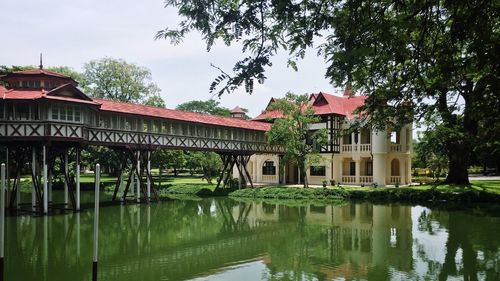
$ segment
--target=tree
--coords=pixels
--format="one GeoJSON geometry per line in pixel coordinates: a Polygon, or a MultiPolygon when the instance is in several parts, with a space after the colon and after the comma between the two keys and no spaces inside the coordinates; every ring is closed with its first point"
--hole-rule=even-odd
{"type": "Polygon", "coordinates": [[[447,166],[448,160],[446,155],[443,149],[444,144],[441,138],[441,131],[436,130],[431,132],[430,130],[423,133],[423,136],[418,143],[416,143],[415,149],[417,161],[421,163],[423,167],[429,168],[432,172],[433,177],[439,180],[440,175],[443,173],[447,166]]]}
{"type": "Polygon", "coordinates": [[[176,109],[184,111],[194,112],[207,114],[221,116],[230,117],[230,109],[220,106],[220,102],[212,99],[206,100],[208,101],[195,100],[183,103],[178,105],[176,109]]]}
{"type": "Polygon", "coordinates": [[[497,96],[500,89],[500,55],[499,6],[497,1],[466,0],[394,1],[385,0],[363,1],[352,0],[342,1],[305,0],[299,1],[272,1],[266,0],[226,1],[166,0],[166,6],[176,7],[183,18],[178,29],[166,29],[158,32],[155,38],[168,38],[174,43],[180,43],[185,35],[194,30],[200,32],[206,42],[208,51],[219,39],[228,45],[235,42],[241,42],[243,52],[251,53],[235,64],[233,75],[222,70],[209,89],[219,94],[228,93],[243,85],[248,92],[252,92],[254,79],[262,83],[265,79],[265,69],[271,66],[271,59],[279,49],[288,50],[290,57],[288,65],[296,70],[298,59],[303,58],[307,49],[314,47],[315,40],[322,38],[317,47],[319,55],[323,56],[327,64],[326,77],[337,86],[352,85],[353,89],[368,94],[367,104],[362,109],[374,128],[384,129],[388,126],[398,128],[411,121],[420,119],[437,112],[448,131],[446,149],[449,165],[448,183],[468,184],[467,168],[470,155],[476,143],[479,122],[487,115],[496,123],[500,123],[500,117],[489,113],[492,108],[500,108],[500,100],[497,96]]]}
{"type": "Polygon", "coordinates": [[[296,95],[289,92],[285,98],[278,100],[270,105],[269,110],[278,110],[283,113],[283,118],[279,118],[275,120],[267,134],[270,144],[279,144],[285,147],[286,152],[284,156],[284,161],[293,161],[297,163],[304,187],[308,187],[306,171],[307,166],[317,163],[319,159],[319,154],[315,149],[313,144],[324,145],[327,141],[327,135],[325,129],[318,130],[312,133],[309,128],[311,124],[320,122],[320,118],[314,114],[314,110],[308,103],[308,95],[296,95]]]}
{"type": "Polygon", "coordinates": [[[151,72],[146,68],[138,66],[132,63],[129,63],[121,59],[103,58],[98,60],[92,60],[84,65],[84,74],[88,93],[93,97],[110,99],[123,102],[127,102],[145,104],[150,98],[154,97],[155,104],[157,104],[160,90],[158,86],[152,81],[151,72]]]}
{"type": "Polygon", "coordinates": [[[183,167],[185,166],[186,162],[185,153],[181,150],[165,150],[165,156],[167,159],[167,164],[169,168],[173,169],[174,175],[175,177],[178,176],[178,170],[183,167]]]}

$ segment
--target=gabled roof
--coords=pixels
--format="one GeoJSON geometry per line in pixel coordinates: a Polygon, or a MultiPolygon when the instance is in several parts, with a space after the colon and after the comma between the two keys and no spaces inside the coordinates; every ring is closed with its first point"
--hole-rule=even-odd
{"type": "Polygon", "coordinates": [[[175,110],[157,107],[127,103],[103,99],[94,99],[94,101],[101,104],[100,111],[105,111],[114,112],[144,116],[154,117],[172,120],[191,122],[204,124],[237,128],[261,131],[268,131],[271,125],[266,123],[251,121],[235,118],[209,115],[205,114],[175,110]]]}
{"type": "Polygon", "coordinates": [[[50,96],[55,96],[63,94],[67,92],[69,92],[76,96],[78,98],[89,101],[93,100],[85,94],[79,89],[75,86],[71,84],[67,83],[69,84],[64,84],[51,90],[46,94],[50,96]]]}
{"type": "MultiPolygon", "coordinates": [[[[353,119],[353,112],[359,107],[363,105],[366,99],[366,96],[342,96],[342,97],[329,94],[322,92],[311,94],[309,100],[313,109],[314,109],[316,115],[326,115],[335,114],[345,116],[349,119],[353,119]]],[[[269,111],[265,111],[252,120],[259,121],[265,121],[269,119],[273,119],[280,118],[284,115],[278,110],[273,110],[269,111]]],[[[266,109],[268,108],[271,103],[275,101],[274,97],[269,103],[266,109]]]]}
{"type": "Polygon", "coordinates": [[[88,97],[84,98],[78,96],[74,97],[70,96],[63,96],[58,94],[62,91],[62,89],[70,87],[75,91],[82,92],[72,84],[67,84],[52,90],[48,92],[43,89],[7,89],[4,87],[0,86],[0,99],[7,100],[42,100],[44,99],[49,100],[66,101],[64,102],[80,103],[92,105],[100,105],[88,97]]]}
{"type": "Polygon", "coordinates": [[[349,119],[352,119],[355,110],[364,104],[367,97],[365,96],[343,96],[341,97],[321,92],[320,92],[312,105],[317,115],[337,114],[345,116],[349,119]]]}

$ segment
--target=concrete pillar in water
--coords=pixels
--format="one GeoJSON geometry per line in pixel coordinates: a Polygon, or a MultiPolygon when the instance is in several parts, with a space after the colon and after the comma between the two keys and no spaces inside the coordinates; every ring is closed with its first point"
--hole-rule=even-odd
{"type": "Polygon", "coordinates": [[[0,268],[1,280],[3,280],[4,272],[4,240],[5,234],[4,236],[5,230],[4,231],[5,225],[5,199],[6,177],[6,165],[2,163],[1,165],[0,172],[0,182],[1,180],[0,187],[0,268]]]}
{"type": "Polygon", "coordinates": [[[95,200],[94,221],[94,228],[93,251],[93,267],[92,280],[95,281],[97,280],[97,273],[98,251],[98,236],[99,214],[99,208],[100,176],[100,165],[96,163],[95,172],[95,200]]]}

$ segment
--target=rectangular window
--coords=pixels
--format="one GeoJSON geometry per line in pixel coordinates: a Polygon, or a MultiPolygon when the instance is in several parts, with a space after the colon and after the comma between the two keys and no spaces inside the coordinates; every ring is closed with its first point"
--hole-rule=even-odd
{"type": "Polygon", "coordinates": [[[373,165],[372,161],[368,161],[370,162],[366,162],[366,172],[367,176],[372,176],[373,174],[373,165]]]}
{"type": "Polygon", "coordinates": [[[356,174],[355,169],[356,167],[355,162],[350,162],[350,176],[355,176],[356,174]]]}
{"type": "Polygon", "coordinates": [[[77,105],[74,109],[74,121],[79,122],[81,122],[81,110],[77,105]]]}
{"type": "Polygon", "coordinates": [[[325,166],[310,166],[310,175],[313,176],[324,176],[326,175],[326,171],[325,166]]]}
{"type": "Polygon", "coordinates": [[[276,168],[273,161],[265,161],[263,166],[262,169],[262,174],[265,175],[275,175],[276,173],[276,168]]]}
{"type": "Polygon", "coordinates": [[[60,106],[59,109],[59,120],[61,120],[65,121],[66,119],[66,108],[64,106],[60,106]]]}
{"type": "Polygon", "coordinates": [[[52,105],[52,119],[54,120],[58,120],[59,118],[59,110],[58,106],[54,105],[53,107],[52,105]]]}
{"type": "Polygon", "coordinates": [[[71,106],[67,106],[66,109],[66,120],[69,121],[73,121],[73,107],[71,106]]]}

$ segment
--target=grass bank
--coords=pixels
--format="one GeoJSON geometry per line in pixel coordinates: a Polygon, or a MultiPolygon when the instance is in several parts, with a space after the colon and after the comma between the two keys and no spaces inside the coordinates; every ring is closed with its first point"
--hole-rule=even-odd
{"type": "Polygon", "coordinates": [[[437,202],[441,201],[458,202],[500,202],[500,181],[479,181],[473,183],[469,186],[437,185],[427,185],[395,188],[381,187],[376,188],[368,187],[350,187],[310,188],[306,189],[302,188],[285,186],[238,190],[228,195],[235,198],[287,199],[300,200],[318,200],[322,201],[327,200],[355,200],[385,202],[389,201],[404,202],[437,202]]]}

